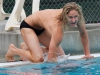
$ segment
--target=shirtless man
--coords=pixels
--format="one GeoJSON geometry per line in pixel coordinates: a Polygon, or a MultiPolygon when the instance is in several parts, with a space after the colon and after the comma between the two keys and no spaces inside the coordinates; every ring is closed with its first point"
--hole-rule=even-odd
{"type": "Polygon", "coordinates": [[[45,51],[48,51],[48,62],[57,62],[57,56],[58,54],[63,55],[65,54],[63,50],[60,45],[61,42],[63,38],[63,29],[66,27],[72,27],[77,26],[79,30],[81,39],[83,45],[85,56],[82,58],[92,58],[94,57],[90,55],[89,42],[87,32],[85,28],[85,24],[81,8],[81,6],[80,6],[74,2],[69,3],[65,4],[63,8],[59,9],[49,9],[38,11],[29,16],[23,21],[22,22],[20,26],[20,31],[24,41],[28,48],[28,50],[27,50],[16,48],[12,43],[9,47],[9,49],[6,55],[6,59],[9,61],[13,61],[13,55],[18,55],[27,59],[31,61],[36,63],[41,62],[43,62],[43,48],[40,47],[40,43],[46,47],[45,49],[48,49],[45,51]]]}

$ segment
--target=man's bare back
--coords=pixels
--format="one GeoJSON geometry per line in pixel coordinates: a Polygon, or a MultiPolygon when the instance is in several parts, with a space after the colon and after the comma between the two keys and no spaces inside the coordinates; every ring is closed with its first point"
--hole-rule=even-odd
{"type": "Polygon", "coordinates": [[[25,19],[25,20],[28,24],[37,29],[43,29],[43,28],[49,31],[50,34],[52,30],[52,28],[56,28],[57,26],[55,25],[59,25],[59,23],[57,19],[57,17],[62,11],[62,9],[48,9],[44,10],[38,11],[34,13],[25,19]],[[31,18],[30,19],[30,17],[31,17],[31,18]],[[33,26],[33,25],[34,25],[35,26],[33,26]]]}

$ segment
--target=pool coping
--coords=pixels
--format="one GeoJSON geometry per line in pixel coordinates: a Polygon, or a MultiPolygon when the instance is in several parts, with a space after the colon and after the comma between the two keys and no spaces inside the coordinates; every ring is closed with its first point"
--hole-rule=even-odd
{"type": "MultiPolygon", "coordinates": [[[[17,61],[15,62],[10,62],[0,63],[0,68],[1,68],[14,67],[19,66],[31,64],[42,64],[40,63],[33,63],[29,61],[17,61]]],[[[68,59],[70,59],[81,60],[81,57],[85,56],[83,55],[76,55],[72,56],[69,56],[68,59]]],[[[100,53],[95,53],[97,54],[90,54],[93,55],[95,57],[100,57],[100,53]]]]}

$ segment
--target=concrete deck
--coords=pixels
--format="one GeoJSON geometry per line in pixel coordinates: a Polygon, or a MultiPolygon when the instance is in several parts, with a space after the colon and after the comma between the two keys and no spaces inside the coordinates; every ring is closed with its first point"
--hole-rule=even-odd
{"type": "MultiPolygon", "coordinates": [[[[9,61],[6,61],[5,56],[6,55],[0,55],[0,63],[4,63],[9,61]]],[[[20,60],[19,56],[14,56],[14,60],[16,61],[20,61],[20,60]]]]}

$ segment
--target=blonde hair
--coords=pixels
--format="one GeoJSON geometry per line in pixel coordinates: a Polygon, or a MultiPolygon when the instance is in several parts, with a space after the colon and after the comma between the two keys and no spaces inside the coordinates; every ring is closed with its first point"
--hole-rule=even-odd
{"type": "Polygon", "coordinates": [[[67,16],[70,11],[72,10],[76,10],[79,14],[79,18],[78,25],[84,24],[85,23],[83,15],[81,6],[75,3],[76,2],[71,2],[66,4],[63,6],[63,8],[62,13],[58,16],[58,20],[59,18],[60,22],[61,20],[64,28],[68,25],[68,20],[67,16]]]}

